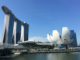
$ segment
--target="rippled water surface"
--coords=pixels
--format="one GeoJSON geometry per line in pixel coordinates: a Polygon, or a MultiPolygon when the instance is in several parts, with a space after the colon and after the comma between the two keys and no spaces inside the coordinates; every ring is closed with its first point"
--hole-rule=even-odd
{"type": "Polygon", "coordinates": [[[0,60],[80,60],[80,53],[39,53],[35,54],[24,54],[18,55],[6,56],[0,57],[0,60]]]}

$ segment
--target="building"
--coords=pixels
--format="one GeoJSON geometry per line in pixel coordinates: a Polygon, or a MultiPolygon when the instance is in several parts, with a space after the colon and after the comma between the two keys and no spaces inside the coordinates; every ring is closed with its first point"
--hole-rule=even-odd
{"type": "Polygon", "coordinates": [[[70,30],[70,38],[72,41],[70,45],[71,46],[76,47],[77,46],[77,42],[76,33],[75,34],[74,30],[70,30]]]}
{"type": "Polygon", "coordinates": [[[27,41],[28,39],[28,29],[29,25],[28,24],[21,21],[14,16],[14,15],[7,7],[3,6],[2,7],[3,12],[4,10],[5,15],[4,22],[3,31],[2,38],[3,44],[17,44],[19,41],[24,42],[22,41],[27,41]]]}
{"type": "Polygon", "coordinates": [[[70,31],[67,27],[63,27],[62,30],[62,40],[63,44],[70,44],[71,43],[70,36],[70,31]]]}
{"type": "Polygon", "coordinates": [[[42,48],[47,48],[51,49],[49,48],[54,48],[54,44],[53,46],[50,42],[40,42],[30,41],[26,41],[24,42],[19,42],[19,45],[21,45],[25,47],[33,49],[34,48],[39,48],[37,49],[42,48]]]}
{"type": "Polygon", "coordinates": [[[47,38],[51,43],[56,44],[62,44],[60,43],[61,39],[59,32],[57,30],[53,30],[52,35],[48,34],[47,33],[47,38]]]}

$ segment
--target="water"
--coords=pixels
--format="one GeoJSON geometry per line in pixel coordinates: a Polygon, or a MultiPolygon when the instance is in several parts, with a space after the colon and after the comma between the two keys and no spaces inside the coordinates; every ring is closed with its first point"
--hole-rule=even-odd
{"type": "Polygon", "coordinates": [[[38,53],[36,54],[26,54],[18,55],[14,55],[10,56],[0,57],[0,60],[80,60],[80,53],[38,53]]]}

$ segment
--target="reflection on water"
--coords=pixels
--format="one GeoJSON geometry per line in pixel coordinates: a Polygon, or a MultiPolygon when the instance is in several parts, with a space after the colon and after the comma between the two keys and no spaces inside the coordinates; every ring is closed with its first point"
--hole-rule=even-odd
{"type": "Polygon", "coordinates": [[[24,54],[16,56],[17,55],[10,56],[0,57],[0,60],[80,60],[80,53],[38,53],[36,54],[24,54]]]}

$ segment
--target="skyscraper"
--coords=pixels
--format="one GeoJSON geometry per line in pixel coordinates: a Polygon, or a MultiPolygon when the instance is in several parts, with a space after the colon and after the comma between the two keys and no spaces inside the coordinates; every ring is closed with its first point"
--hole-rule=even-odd
{"type": "Polygon", "coordinates": [[[62,30],[62,38],[63,44],[70,44],[71,43],[70,36],[70,32],[68,28],[67,27],[63,27],[62,30]]]}
{"type": "Polygon", "coordinates": [[[74,30],[70,30],[70,38],[72,41],[70,45],[71,46],[75,46],[76,47],[77,46],[77,42],[76,33],[75,34],[74,30]]]}
{"type": "Polygon", "coordinates": [[[13,32],[14,21],[14,17],[12,15],[8,14],[6,14],[4,19],[6,20],[4,22],[3,33],[2,37],[3,43],[9,43],[13,44],[12,36],[13,32]]]}
{"type": "Polygon", "coordinates": [[[7,7],[3,6],[2,8],[5,14],[4,24],[3,29],[3,31],[2,40],[4,44],[17,44],[19,41],[24,42],[22,41],[27,41],[28,39],[28,29],[29,25],[28,24],[23,22],[16,18],[13,14],[7,7]]]}
{"type": "Polygon", "coordinates": [[[25,40],[28,40],[28,24],[25,23],[21,25],[21,40],[20,38],[21,42],[27,41],[25,40]]]}

